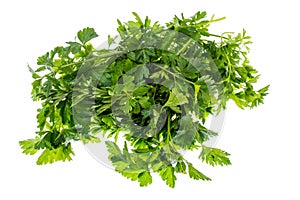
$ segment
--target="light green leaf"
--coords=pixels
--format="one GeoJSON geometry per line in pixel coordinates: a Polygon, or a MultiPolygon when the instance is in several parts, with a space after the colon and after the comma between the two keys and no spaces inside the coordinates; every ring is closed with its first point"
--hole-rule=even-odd
{"type": "Polygon", "coordinates": [[[230,165],[231,163],[228,157],[230,154],[222,150],[216,148],[212,148],[203,146],[203,148],[201,154],[199,155],[199,159],[200,158],[208,164],[213,165],[211,166],[219,165],[221,166],[226,165],[230,165]]]}
{"type": "Polygon", "coordinates": [[[37,79],[41,77],[28,65],[28,68],[32,75],[32,78],[37,79]]]}
{"type": "Polygon", "coordinates": [[[24,154],[34,155],[37,151],[38,150],[34,148],[36,141],[35,139],[27,139],[29,140],[24,140],[19,142],[19,146],[20,145],[22,149],[24,154]]]}
{"type": "Polygon", "coordinates": [[[121,171],[115,170],[120,173],[125,177],[133,181],[139,180],[138,179],[139,173],[129,172],[125,171],[121,171]]]}
{"type": "Polygon", "coordinates": [[[177,88],[173,88],[171,92],[167,102],[165,103],[164,107],[170,107],[170,108],[174,107],[188,103],[188,100],[185,95],[179,92],[177,88]]]}
{"type": "Polygon", "coordinates": [[[162,179],[162,180],[166,181],[166,184],[172,188],[176,187],[175,186],[176,177],[174,173],[174,169],[171,165],[165,167],[160,170],[160,175],[162,179]]]}
{"type": "Polygon", "coordinates": [[[143,187],[148,185],[152,183],[152,177],[149,171],[145,171],[147,172],[143,172],[138,175],[138,180],[140,184],[140,186],[141,186],[143,187]]]}
{"type": "Polygon", "coordinates": [[[73,150],[72,150],[70,145],[69,145],[66,147],[61,146],[55,149],[45,149],[41,155],[39,157],[37,161],[37,164],[40,165],[47,164],[51,164],[58,161],[64,161],[68,160],[68,161],[72,160],[71,155],[71,154],[75,155],[74,154],[73,150]]]}
{"type": "Polygon", "coordinates": [[[106,141],[105,143],[108,151],[110,153],[109,158],[110,158],[115,155],[119,155],[123,153],[121,152],[120,148],[116,145],[116,143],[110,141],[106,141]]]}
{"type": "Polygon", "coordinates": [[[143,23],[141,19],[137,13],[136,12],[132,12],[132,13],[135,17],[135,18],[140,26],[143,26],[143,23]]]}
{"type": "Polygon", "coordinates": [[[202,179],[200,180],[210,181],[211,179],[200,172],[195,168],[193,166],[191,163],[187,163],[188,165],[188,171],[190,178],[197,180],[198,180],[202,179]]]}

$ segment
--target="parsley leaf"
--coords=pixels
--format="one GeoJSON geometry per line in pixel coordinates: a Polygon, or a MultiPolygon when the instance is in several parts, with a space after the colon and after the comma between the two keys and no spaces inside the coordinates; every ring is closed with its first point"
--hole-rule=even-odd
{"type": "Polygon", "coordinates": [[[168,100],[164,106],[165,107],[169,107],[176,112],[178,112],[178,110],[177,106],[182,105],[188,103],[188,101],[185,95],[184,97],[184,94],[180,93],[177,88],[173,88],[171,92],[168,100]]]}
{"type": "Polygon", "coordinates": [[[199,155],[199,159],[200,158],[207,163],[213,166],[218,165],[222,166],[225,165],[230,165],[231,163],[228,157],[230,154],[222,150],[216,148],[212,148],[203,146],[203,148],[201,154],[199,155]]]}
{"type": "Polygon", "coordinates": [[[29,140],[20,141],[19,143],[22,149],[23,149],[23,153],[26,154],[33,155],[38,151],[35,147],[35,142],[37,142],[33,139],[27,139],[29,140]]]}
{"type": "Polygon", "coordinates": [[[175,172],[173,167],[171,166],[167,166],[163,168],[162,168],[160,172],[160,177],[161,175],[162,180],[166,181],[166,184],[172,188],[176,187],[175,186],[175,182],[177,178],[176,177],[174,173],[175,172]]]}
{"type": "Polygon", "coordinates": [[[192,178],[196,180],[200,180],[201,178],[201,180],[210,181],[211,179],[200,172],[195,168],[193,166],[191,163],[188,163],[188,173],[190,177],[191,178],[192,178]]]}
{"type": "Polygon", "coordinates": [[[150,172],[146,171],[148,172],[143,172],[138,175],[138,181],[140,182],[140,186],[146,186],[152,183],[152,175],[151,177],[150,172]]]}
{"type": "Polygon", "coordinates": [[[73,151],[71,147],[71,145],[69,145],[66,147],[61,146],[55,149],[45,149],[41,155],[39,157],[37,161],[37,164],[40,165],[44,164],[53,163],[59,161],[64,161],[68,160],[68,161],[72,160],[71,156],[69,155],[74,154],[73,151]]]}
{"type": "MultiPolygon", "coordinates": [[[[88,27],[78,32],[77,36],[80,41],[82,44],[86,44],[88,42],[92,39],[98,37],[98,35],[93,28],[90,28],[88,27]]],[[[78,44],[74,43],[70,43],[69,41],[69,44],[74,45],[71,47],[75,48],[74,47],[78,48],[78,44]]]]}

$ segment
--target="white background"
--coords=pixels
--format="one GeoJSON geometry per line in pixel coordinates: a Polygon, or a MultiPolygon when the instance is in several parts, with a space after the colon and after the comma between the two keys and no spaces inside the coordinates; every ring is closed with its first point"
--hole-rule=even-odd
{"type": "MultiPolygon", "coordinates": [[[[300,199],[299,188],[300,173],[299,122],[299,64],[300,50],[299,7],[296,0],[277,1],[203,0],[194,1],[182,0],[112,0],[108,1],[76,0],[69,1],[57,0],[46,1],[20,0],[0,2],[0,85],[1,89],[0,108],[1,123],[0,156],[0,199],[108,199],[192,199],[290,199],[300,199]],[[76,156],[72,162],[41,166],[35,166],[35,158],[21,154],[17,141],[33,137],[36,125],[35,110],[36,105],[30,100],[31,78],[26,66],[29,62],[33,67],[37,57],[56,46],[73,39],[78,30],[88,26],[94,27],[100,36],[93,44],[97,45],[104,41],[107,35],[116,33],[116,18],[126,21],[133,18],[130,13],[135,10],[143,17],[147,15],[152,19],[163,23],[171,19],[173,15],[183,13],[188,17],[199,10],[206,10],[209,15],[215,14],[219,17],[227,16],[227,20],[214,25],[211,30],[220,31],[240,31],[245,27],[254,40],[250,56],[252,63],[262,75],[259,85],[271,84],[270,93],[267,97],[264,105],[252,110],[240,110],[231,104],[228,108],[225,126],[221,138],[217,146],[231,153],[232,166],[211,168],[204,165],[202,171],[214,180],[210,182],[193,181],[186,176],[177,176],[176,189],[169,189],[156,175],[151,186],[141,189],[136,182],[132,182],[95,161],[84,149],[80,143],[75,145],[76,156]]],[[[202,165],[198,162],[197,167],[202,165]]]]}

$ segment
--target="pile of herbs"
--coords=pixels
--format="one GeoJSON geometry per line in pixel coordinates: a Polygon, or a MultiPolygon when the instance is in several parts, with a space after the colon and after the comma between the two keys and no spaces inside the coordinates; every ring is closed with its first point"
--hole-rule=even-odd
{"type": "Polygon", "coordinates": [[[67,46],[58,46],[37,59],[38,66],[35,70],[29,67],[34,80],[32,84],[32,99],[41,103],[37,116],[38,128],[35,138],[19,142],[24,154],[32,155],[41,152],[37,160],[38,165],[70,160],[74,154],[72,147],[73,141],[100,142],[99,134],[103,134],[109,155],[109,159],[117,172],[134,181],[138,181],[141,187],[152,183],[152,173],[158,173],[168,186],[174,187],[177,173],[188,174],[190,178],[198,180],[212,180],[195,168],[193,164],[184,158],[184,151],[197,151],[201,161],[213,166],[230,165],[229,153],[217,148],[206,146],[205,142],[218,134],[204,126],[208,116],[216,115],[226,108],[226,103],[231,99],[242,109],[248,107],[252,108],[262,103],[268,89],[268,85],[256,91],[253,86],[259,78],[258,72],[251,66],[247,57],[249,51],[250,37],[244,32],[236,34],[231,33],[215,34],[208,32],[209,24],[224,19],[207,19],[206,12],[197,12],[193,17],[176,16],[164,26],[157,22],[153,23],[147,16],[144,21],[134,12],[135,20],[123,23],[118,20],[118,37],[108,36],[108,47],[97,49],[89,42],[98,36],[93,28],[85,28],[77,33],[77,41],[67,42],[67,46]]]}

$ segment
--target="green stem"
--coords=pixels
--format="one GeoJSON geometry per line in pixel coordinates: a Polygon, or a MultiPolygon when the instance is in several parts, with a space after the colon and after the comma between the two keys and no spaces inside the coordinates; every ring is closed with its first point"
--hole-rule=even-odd
{"type": "Polygon", "coordinates": [[[168,133],[167,138],[167,145],[171,140],[171,126],[170,122],[171,124],[170,119],[170,115],[168,115],[167,130],[167,135],[168,133]]]}
{"type": "Polygon", "coordinates": [[[228,37],[224,37],[223,35],[209,34],[209,36],[211,36],[220,38],[224,39],[222,38],[226,39],[230,39],[228,37]]]}
{"type": "Polygon", "coordinates": [[[222,17],[222,18],[215,19],[212,17],[210,21],[210,23],[216,22],[226,19],[226,17],[222,17]]]}
{"type": "Polygon", "coordinates": [[[118,52],[112,52],[104,54],[101,54],[96,56],[89,59],[85,59],[84,61],[76,62],[63,65],[59,66],[62,68],[63,67],[71,66],[77,64],[82,64],[87,61],[90,61],[99,59],[104,58],[111,57],[115,55],[120,55],[125,53],[121,51],[116,51],[118,52]]]}
{"type": "Polygon", "coordinates": [[[153,64],[158,67],[164,71],[172,75],[177,78],[182,80],[193,85],[195,85],[195,83],[186,79],[181,77],[174,73],[168,70],[157,64],[153,64]]]}
{"type": "Polygon", "coordinates": [[[229,58],[227,54],[225,54],[226,58],[228,62],[228,76],[225,81],[228,81],[229,83],[231,75],[232,71],[232,65],[229,58]]]}
{"type": "Polygon", "coordinates": [[[187,43],[176,53],[177,56],[181,54],[185,49],[186,51],[186,49],[188,46],[193,40],[194,39],[189,39],[187,43]]]}

